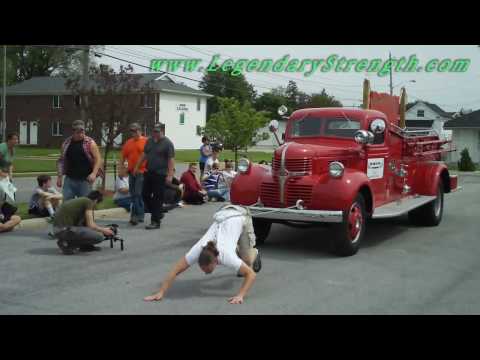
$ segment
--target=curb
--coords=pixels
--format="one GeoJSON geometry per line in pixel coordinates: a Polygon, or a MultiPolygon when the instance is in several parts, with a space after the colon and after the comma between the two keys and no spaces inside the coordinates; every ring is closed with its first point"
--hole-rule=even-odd
{"type": "MultiPolygon", "coordinates": [[[[114,218],[116,219],[120,217],[127,217],[129,216],[125,209],[121,208],[113,208],[109,209],[97,210],[94,212],[96,220],[100,219],[101,220],[109,218],[114,218]]],[[[22,220],[20,224],[15,229],[35,229],[47,227],[50,225],[45,218],[35,218],[33,219],[22,220]]]]}

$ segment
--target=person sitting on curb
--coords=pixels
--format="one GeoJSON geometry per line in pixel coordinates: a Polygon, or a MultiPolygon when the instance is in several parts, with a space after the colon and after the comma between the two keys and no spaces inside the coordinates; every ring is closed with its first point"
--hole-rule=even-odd
{"type": "MultiPolygon", "coordinates": [[[[183,207],[182,199],[184,186],[174,175],[171,183],[166,184],[164,196],[164,203],[163,210],[168,211],[177,207],[183,207]]],[[[173,170],[174,174],[176,170],[175,167],[173,170]]]]}
{"type": "Polygon", "coordinates": [[[115,183],[115,192],[113,198],[115,204],[120,207],[123,208],[129,212],[131,211],[132,204],[133,202],[132,197],[129,190],[129,179],[126,167],[120,166],[118,176],[115,183]]]}
{"type": "Polygon", "coordinates": [[[203,180],[204,189],[207,191],[208,199],[210,201],[214,199],[221,202],[229,201],[229,190],[224,179],[222,174],[219,170],[219,166],[216,162],[212,166],[212,170],[206,173],[203,180]]]}
{"type": "Polygon", "coordinates": [[[15,215],[17,208],[15,205],[15,195],[16,189],[12,183],[9,174],[11,167],[11,163],[0,159],[0,233],[12,231],[21,221],[21,216],[15,215]]]}
{"type": "Polygon", "coordinates": [[[184,186],[184,190],[183,201],[188,204],[200,205],[205,203],[207,194],[205,190],[203,190],[196,176],[197,168],[197,163],[190,163],[187,171],[182,174],[180,181],[184,186]]]}
{"type": "Polygon", "coordinates": [[[255,247],[255,237],[251,215],[248,209],[240,206],[232,205],[226,205],[214,215],[214,222],[203,237],[192,247],[188,253],[179,260],[164,280],[160,290],[155,294],[144,298],[145,301],[161,301],[176,278],[180,274],[196,263],[205,274],[211,274],[215,269],[217,265],[223,265],[231,269],[239,276],[245,277],[243,283],[237,295],[228,299],[230,304],[241,304],[256,278],[256,274],[261,268],[261,260],[258,251],[255,247]]]}
{"type": "Polygon", "coordinates": [[[29,206],[29,214],[34,215],[40,217],[49,217],[53,218],[56,210],[60,207],[63,197],[61,193],[55,189],[52,185],[52,178],[48,175],[41,175],[37,177],[38,187],[34,191],[30,199],[29,206]]]}
{"type": "Polygon", "coordinates": [[[69,255],[74,254],[77,249],[81,251],[88,251],[99,250],[94,245],[104,241],[106,236],[113,236],[113,231],[109,228],[99,227],[94,221],[93,213],[96,205],[103,201],[103,195],[98,191],[91,191],[88,196],[69,200],[63,203],[57,212],[53,222],[53,235],[58,240],[57,244],[64,254],[69,255]]]}

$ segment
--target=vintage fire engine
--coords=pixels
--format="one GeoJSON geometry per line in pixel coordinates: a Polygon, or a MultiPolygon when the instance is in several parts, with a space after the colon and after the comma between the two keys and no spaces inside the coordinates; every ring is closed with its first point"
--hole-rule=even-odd
{"type": "MultiPolygon", "coordinates": [[[[407,213],[412,223],[424,226],[436,226],[441,222],[444,204],[444,194],[457,190],[457,177],[450,175],[446,165],[442,160],[444,153],[455,150],[450,140],[445,139],[433,130],[408,130],[405,125],[406,92],[403,88],[400,97],[381,93],[371,92],[369,82],[364,80],[363,108],[314,108],[298,110],[289,115],[283,145],[275,132],[278,128],[278,121],[271,121],[270,128],[280,145],[274,152],[271,166],[253,164],[246,158],[241,159],[238,164],[239,174],[233,181],[231,189],[231,200],[233,204],[248,206],[252,214],[258,244],[263,243],[269,234],[272,223],[300,226],[332,224],[338,228],[337,236],[332,241],[332,248],[339,256],[350,256],[357,252],[364,236],[367,218],[380,219],[396,217],[407,213]]],[[[287,109],[283,106],[278,110],[281,117],[286,114],[287,109]]]]}

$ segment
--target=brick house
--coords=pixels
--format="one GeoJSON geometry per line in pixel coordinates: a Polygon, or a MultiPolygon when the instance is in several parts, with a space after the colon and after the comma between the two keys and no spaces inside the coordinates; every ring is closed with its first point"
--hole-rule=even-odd
{"type": "MultiPolygon", "coordinates": [[[[21,145],[27,145],[45,147],[60,147],[65,138],[71,135],[71,123],[81,118],[79,103],[80,99],[73,96],[65,87],[66,78],[58,77],[35,77],[7,88],[7,106],[6,113],[7,121],[6,132],[18,132],[21,145]]],[[[175,82],[170,78],[162,73],[137,74],[142,76],[140,83],[150,82],[154,93],[148,95],[142,94],[135,95],[138,99],[138,106],[133,121],[139,122],[144,128],[147,136],[154,123],[160,121],[166,124],[166,134],[174,143],[178,149],[197,149],[201,143],[200,128],[206,125],[206,99],[212,96],[203,92],[175,82]]],[[[102,144],[102,124],[93,124],[87,121],[87,134],[95,139],[98,144],[102,144]]],[[[123,136],[118,136],[116,143],[121,144],[123,136]]]]}

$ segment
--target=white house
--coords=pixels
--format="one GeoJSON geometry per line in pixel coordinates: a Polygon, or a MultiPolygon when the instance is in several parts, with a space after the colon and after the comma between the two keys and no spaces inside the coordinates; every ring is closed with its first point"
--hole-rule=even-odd
{"type": "Polygon", "coordinates": [[[428,129],[430,128],[436,130],[441,137],[451,138],[451,131],[444,130],[444,124],[452,118],[453,113],[446,112],[436,105],[423,101],[416,101],[416,102],[407,106],[406,117],[406,126],[410,129],[428,129]]]}
{"type": "Polygon", "coordinates": [[[461,115],[449,121],[445,124],[445,128],[453,131],[452,139],[458,151],[451,153],[449,160],[456,162],[460,160],[460,154],[463,149],[468,148],[470,156],[473,162],[480,163],[480,110],[477,110],[470,113],[461,115]]]}

